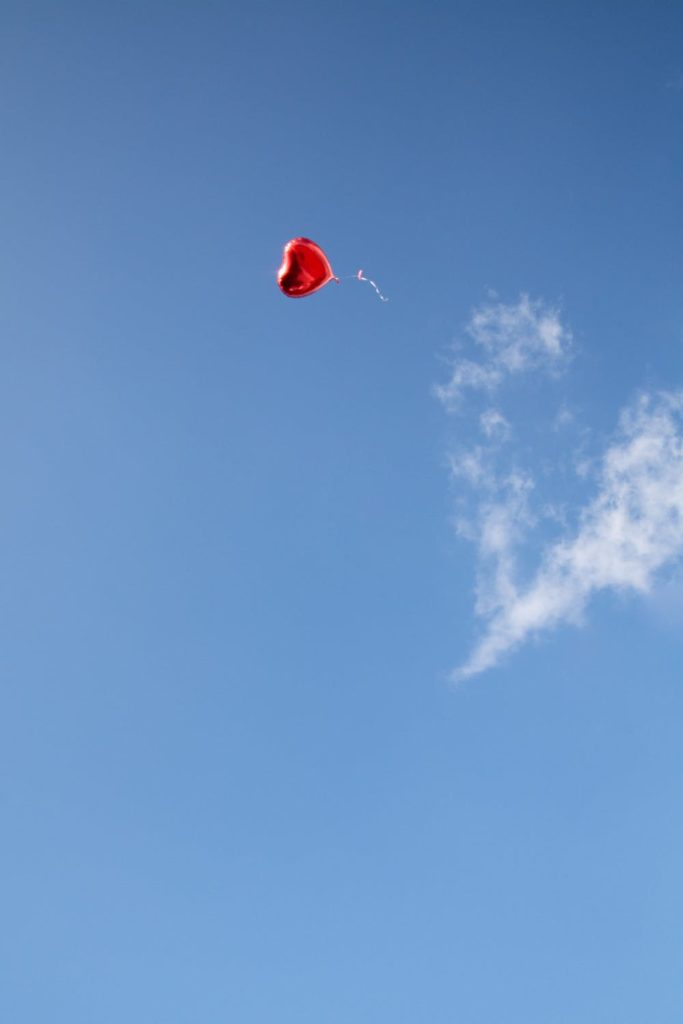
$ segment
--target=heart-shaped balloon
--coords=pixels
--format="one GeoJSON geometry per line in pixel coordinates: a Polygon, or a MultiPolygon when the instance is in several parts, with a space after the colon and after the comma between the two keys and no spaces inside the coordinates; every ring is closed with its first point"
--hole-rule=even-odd
{"type": "Polygon", "coordinates": [[[308,239],[301,237],[290,240],[284,247],[282,263],[277,276],[278,285],[287,297],[303,297],[314,293],[332,280],[337,280],[333,272],[329,261],[322,249],[315,243],[308,239]]]}

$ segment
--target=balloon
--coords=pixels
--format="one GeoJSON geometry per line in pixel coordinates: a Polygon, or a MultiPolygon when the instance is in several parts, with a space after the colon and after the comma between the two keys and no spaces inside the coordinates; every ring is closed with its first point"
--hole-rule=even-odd
{"type": "Polygon", "coordinates": [[[284,247],[282,263],[277,276],[278,286],[287,297],[305,297],[320,289],[332,280],[338,281],[333,272],[329,261],[322,249],[311,240],[301,237],[290,240],[284,247]]]}

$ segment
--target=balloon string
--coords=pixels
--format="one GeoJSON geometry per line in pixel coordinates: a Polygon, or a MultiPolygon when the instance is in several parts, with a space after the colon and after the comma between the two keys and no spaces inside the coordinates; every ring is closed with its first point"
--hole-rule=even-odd
{"type": "Polygon", "coordinates": [[[372,280],[364,276],[362,270],[359,270],[356,276],[357,280],[369,283],[371,285],[382,302],[389,302],[388,298],[383,295],[380,290],[376,283],[372,280]]]}

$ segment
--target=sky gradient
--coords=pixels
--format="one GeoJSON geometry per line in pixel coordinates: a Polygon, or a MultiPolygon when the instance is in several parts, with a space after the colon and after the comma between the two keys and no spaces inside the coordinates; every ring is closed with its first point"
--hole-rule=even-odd
{"type": "Polygon", "coordinates": [[[13,3],[0,6],[0,344],[1,559],[0,730],[0,1018],[16,1024],[120,1024],[124,1022],[291,1024],[678,1024],[683,1017],[682,535],[683,241],[683,8],[674,2],[468,3],[235,4],[231,3],[13,3]],[[274,282],[284,242],[301,234],[322,244],[340,278],[363,268],[391,301],[350,279],[303,300],[286,300],[274,282]]]}

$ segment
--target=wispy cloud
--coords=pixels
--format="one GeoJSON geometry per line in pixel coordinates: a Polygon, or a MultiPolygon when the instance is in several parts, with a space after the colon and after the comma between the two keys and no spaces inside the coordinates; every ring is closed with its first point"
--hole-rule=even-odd
{"type": "Polygon", "coordinates": [[[436,394],[448,408],[458,408],[466,392],[473,390],[493,393],[507,377],[535,370],[555,373],[565,365],[571,353],[572,341],[571,331],[562,323],[558,310],[523,293],[516,303],[508,305],[498,302],[490,303],[475,309],[465,331],[478,347],[479,359],[458,358],[452,363],[451,377],[447,384],[436,387],[436,394]]]}
{"type": "Polygon", "coordinates": [[[483,625],[482,635],[466,662],[452,675],[458,681],[496,666],[503,657],[532,638],[566,623],[580,623],[592,596],[600,591],[649,592],[662,569],[683,556],[683,391],[644,394],[622,412],[613,440],[597,452],[569,404],[555,394],[539,399],[512,425],[503,410],[503,384],[533,371],[557,377],[572,355],[572,333],[555,308],[523,294],[515,304],[491,303],[474,310],[465,332],[478,358],[456,357],[449,382],[435,391],[448,411],[459,414],[458,441],[448,460],[457,491],[455,524],[458,535],[476,545],[478,557],[475,613],[483,625]]]}
{"type": "Polygon", "coordinates": [[[499,409],[492,408],[487,408],[480,416],[480,426],[482,431],[487,438],[501,441],[505,441],[509,439],[511,432],[511,428],[509,422],[499,409]]]}
{"type": "Polygon", "coordinates": [[[603,590],[649,592],[660,569],[683,555],[683,392],[644,395],[622,414],[617,436],[602,456],[596,493],[580,512],[575,530],[547,546],[534,577],[527,584],[519,584],[515,555],[522,527],[532,519],[526,503],[530,487],[503,487],[497,501],[484,500],[479,509],[478,547],[483,566],[476,612],[488,622],[484,634],[467,661],[453,675],[458,681],[495,666],[503,656],[534,636],[565,623],[578,623],[592,595],[603,590]]]}

